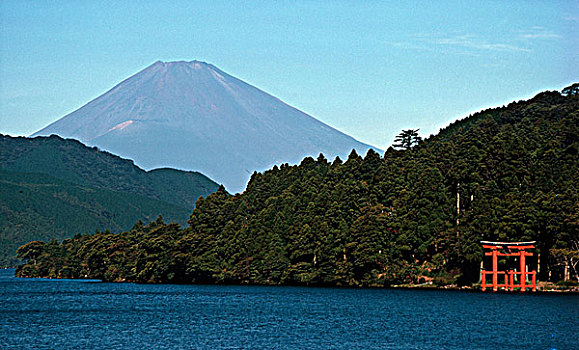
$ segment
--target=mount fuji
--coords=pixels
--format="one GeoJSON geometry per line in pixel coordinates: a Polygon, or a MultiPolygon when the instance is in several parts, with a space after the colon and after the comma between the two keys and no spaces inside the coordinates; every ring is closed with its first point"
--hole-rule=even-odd
{"type": "Polygon", "coordinates": [[[360,154],[365,154],[369,148],[379,149],[363,143],[290,106],[278,99],[224,72],[212,65],[198,61],[163,62],[159,61],[120,83],[109,91],[37,132],[31,136],[47,136],[53,134],[78,140],[89,146],[94,146],[134,161],[136,165],[148,170],[165,167],[199,171],[225,186],[231,192],[243,191],[251,174],[281,163],[297,163],[307,156],[316,156],[321,152],[331,161],[336,155],[345,158],[354,149],[360,154]]]}

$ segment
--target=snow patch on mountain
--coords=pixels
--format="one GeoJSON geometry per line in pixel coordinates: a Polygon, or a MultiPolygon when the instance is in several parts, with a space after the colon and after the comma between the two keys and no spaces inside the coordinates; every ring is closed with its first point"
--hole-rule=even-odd
{"type": "Polygon", "coordinates": [[[115,130],[121,130],[128,126],[134,122],[133,120],[130,120],[120,123],[113,127],[108,130],[108,132],[115,130]]]}

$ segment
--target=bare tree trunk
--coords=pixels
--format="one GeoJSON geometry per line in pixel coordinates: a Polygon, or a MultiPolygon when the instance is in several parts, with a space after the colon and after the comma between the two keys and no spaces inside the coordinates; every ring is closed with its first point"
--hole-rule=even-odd
{"type": "Polygon", "coordinates": [[[459,220],[460,212],[460,183],[457,183],[457,217],[456,221],[457,229],[457,237],[459,237],[459,232],[458,227],[460,223],[460,218],[459,220]]]}
{"type": "Polygon", "coordinates": [[[457,205],[456,203],[457,211],[457,226],[458,226],[460,222],[459,218],[460,212],[460,183],[458,183],[457,186],[457,205]]]}

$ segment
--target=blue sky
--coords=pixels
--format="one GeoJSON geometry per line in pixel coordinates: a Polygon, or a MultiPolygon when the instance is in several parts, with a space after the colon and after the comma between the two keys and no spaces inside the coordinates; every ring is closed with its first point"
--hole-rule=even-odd
{"type": "Polygon", "coordinates": [[[420,128],[424,137],[455,120],[478,110],[530,97],[543,89],[558,90],[579,80],[579,6],[577,1],[440,1],[423,3],[392,1],[247,1],[63,1],[57,6],[51,1],[2,0],[0,7],[0,134],[28,135],[80,107],[126,78],[158,60],[200,60],[208,62],[362,141],[385,149],[402,128],[420,128]]]}

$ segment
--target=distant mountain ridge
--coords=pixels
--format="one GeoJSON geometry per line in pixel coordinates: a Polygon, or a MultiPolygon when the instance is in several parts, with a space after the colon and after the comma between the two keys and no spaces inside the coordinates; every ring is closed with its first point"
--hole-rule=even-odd
{"type": "Polygon", "coordinates": [[[57,136],[31,138],[0,136],[0,265],[14,263],[13,257],[17,247],[27,241],[70,238],[75,234],[107,229],[117,232],[130,228],[137,220],[150,221],[162,214],[166,220],[185,224],[199,196],[206,196],[218,189],[218,184],[199,173],[178,171],[173,169],[159,169],[147,172],[135,166],[132,161],[86,146],[75,140],[65,140],[57,136]]]}
{"type": "Polygon", "coordinates": [[[198,171],[223,184],[232,192],[243,191],[252,172],[267,169],[275,164],[286,163],[297,163],[306,156],[316,156],[321,153],[331,160],[336,156],[344,158],[354,149],[363,154],[372,147],[357,141],[351,137],[284,103],[278,99],[222,71],[210,64],[197,61],[163,62],[159,61],[125,80],[104,94],[31,136],[39,136],[55,134],[67,138],[74,138],[90,146],[95,146],[126,158],[133,159],[137,165],[145,169],[168,167],[198,171]]]}

